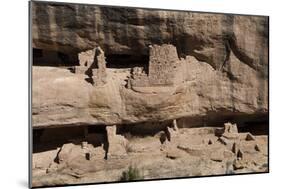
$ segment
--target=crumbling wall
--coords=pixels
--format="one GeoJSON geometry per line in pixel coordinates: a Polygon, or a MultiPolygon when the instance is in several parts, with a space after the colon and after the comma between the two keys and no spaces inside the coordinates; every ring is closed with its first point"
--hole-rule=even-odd
{"type": "Polygon", "coordinates": [[[93,81],[95,86],[100,86],[106,84],[107,73],[106,72],[106,65],[105,56],[103,50],[99,47],[97,47],[96,50],[95,62],[97,66],[97,69],[93,69],[93,81]]]}
{"type": "Polygon", "coordinates": [[[81,52],[78,54],[79,64],[80,66],[84,66],[89,68],[94,62],[95,56],[96,48],[92,49],[87,51],[81,52]]]}
{"type": "Polygon", "coordinates": [[[107,158],[113,158],[122,157],[126,155],[127,154],[126,151],[125,147],[128,141],[123,136],[119,135],[117,135],[116,130],[117,130],[116,125],[112,125],[114,126],[106,126],[106,128],[108,144],[107,158]]]}
{"type": "Polygon", "coordinates": [[[149,51],[149,80],[151,85],[173,85],[173,82],[175,73],[175,69],[179,63],[179,59],[177,53],[176,47],[172,45],[165,44],[161,46],[158,45],[154,45],[150,46],[149,51]]]}
{"type": "Polygon", "coordinates": [[[75,66],[74,69],[75,73],[80,74],[85,74],[92,64],[94,64],[95,54],[96,50],[95,48],[90,50],[89,50],[82,52],[81,52],[78,54],[79,66],[75,66]]]}
{"type": "Polygon", "coordinates": [[[138,67],[134,67],[133,69],[132,76],[130,80],[130,85],[135,86],[142,87],[146,87],[150,86],[149,78],[147,74],[144,72],[143,68],[138,67]]]}
{"type": "Polygon", "coordinates": [[[105,84],[107,79],[106,66],[105,56],[103,50],[99,47],[94,48],[94,49],[82,52],[78,54],[79,64],[79,66],[75,66],[74,71],[78,74],[84,74],[88,75],[94,86],[101,86],[105,84]]]}
{"type": "Polygon", "coordinates": [[[158,45],[151,45],[149,48],[149,67],[148,74],[145,73],[141,70],[137,68],[136,67],[133,71],[132,76],[130,83],[132,86],[139,87],[162,86],[170,86],[174,84],[175,80],[175,76],[176,72],[180,66],[180,61],[177,54],[177,49],[173,45],[167,44],[165,44],[160,46],[158,45]]]}

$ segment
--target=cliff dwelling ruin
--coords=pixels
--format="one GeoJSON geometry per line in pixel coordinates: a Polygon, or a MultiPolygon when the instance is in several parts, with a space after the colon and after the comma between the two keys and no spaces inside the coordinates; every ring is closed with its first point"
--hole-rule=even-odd
{"type": "Polygon", "coordinates": [[[174,84],[175,77],[179,67],[180,67],[180,62],[178,57],[176,48],[172,45],[169,45],[165,44],[161,46],[155,45],[149,46],[149,62],[148,73],[145,72],[143,68],[135,67],[133,70],[131,79],[129,81],[129,86],[143,87],[162,86],[169,86],[174,84]]]}
{"type": "MultiPolygon", "coordinates": [[[[183,94],[190,96],[191,87],[198,84],[193,81],[199,73],[203,79],[205,74],[211,72],[215,73],[212,68],[204,68],[204,63],[200,63],[191,57],[179,58],[176,47],[170,44],[149,45],[147,64],[130,64],[125,67],[108,67],[107,58],[104,51],[98,46],[92,49],[80,52],[77,56],[78,63],[61,67],[57,75],[56,70],[52,69],[56,75],[52,83],[56,85],[62,75],[70,80],[77,80],[74,88],[61,101],[75,100],[69,104],[62,104],[60,109],[56,110],[56,115],[52,115],[51,110],[42,104],[38,107],[33,109],[34,128],[33,133],[33,173],[35,186],[42,186],[41,178],[50,177],[51,184],[61,184],[56,179],[62,172],[68,176],[64,180],[75,183],[84,179],[93,182],[100,182],[105,177],[99,178],[100,172],[107,175],[108,182],[121,179],[120,174],[128,169],[128,165],[151,171],[139,173],[146,178],[163,178],[170,177],[170,173],[166,169],[177,170],[173,177],[179,177],[216,174],[229,174],[244,173],[252,171],[259,172],[267,171],[267,155],[268,115],[263,113],[248,115],[226,111],[219,114],[213,111],[204,112],[196,116],[177,116],[177,118],[168,118],[174,112],[168,108],[174,108],[180,112],[182,111],[181,104],[177,99],[183,94]],[[109,111],[121,111],[126,111],[126,116],[137,117],[138,121],[117,121],[123,112],[113,113],[109,111]],[[74,109],[76,106],[92,115],[88,117],[84,117],[74,109]],[[88,101],[93,108],[92,112],[81,107],[88,101]],[[67,112],[75,116],[70,120],[63,115],[67,112]],[[95,119],[95,123],[82,123],[88,119],[95,119]],[[78,90],[83,88],[87,88],[86,93],[78,90]],[[56,120],[57,115],[61,115],[62,120],[56,120]],[[145,161],[148,163],[141,165],[138,161],[145,161]],[[160,168],[163,162],[167,168],[160,168]],[[45,110],[48,115],[41,117],[45,110]],[[76,98],[83,100],[77,104],[76,98]],[[84,101],[85,95],[90,97],[84,101]],[[162,98],[167,100],[169,102],[163,102],[162,98]],[[166,103],[173,103],[170,105],[162,105],[166,103]],[[204,71],[198,73],[199,68],[204,71]],[[106,123],[108,122],[115,122],[118,124],[106,123]],[[73,99],[72,95],[78,95],[73,99]],[[110,174],[105,170],[111,170],[110,174]],[[151,159],[152,154],[155,159],[151,159]]],[[[195,99],[199,100],[205,95],[200,93],[195,99]]],[[[33,69],[40,69],[38,64],[33,69]]],[[[194,103],[190,102],[189,106],[194,103]]]]}
{"type": "Polygon", "coordinates": [[[124,177],[132,167],[137,173],[132,180],[138,180],[234,174],[268,172],[268,94],[267,19],[262,17],[230,16],[217,14],[176,12],[122,8],[72,5],[58,6],[48,3],[33,2],[33,47],[32,82],[32,139],[33,144],[32,167],[33,186],[54,186],[68,184],[93,183],[127,181],[124,177]],[[249,42],[244,38],[255,39],[255,47],[249,42]],[[125,27],[119,23],[127,23],[125,27]],[[252,30],[257,27],[260,31],[252,30]]]}
{"type": "Polygon", "coordinates": [[[85,74],[89,76],[88,80],[94,84],[94,86],[101,86],[105,84],[106,84],[107,75],[106,70],[106,65],[105,56],[103,50],[99,47],[98,47],[91,50],[87,50],[89,51],[79,53],[78,57],[79,61],[79,66],[75,66],[74,68],[74,72],[80,74],[85,74]]]}
{"type": "MultiPolygon", "coordinates": [[[[128,79],[126,84],[127,88],[136,87],[142,87],[173,86],[177,78],[179,78],[182,66],[181,62],[178,56],[176,47],[172,45],[165,44],[163,45],[153,45],[149,46],[149,59],[148,66],[144,64],[141,64],[141,67],[136,66],[130,67],[123,67],[123,69],[127,69],[130,71],[130,75],[128,79]]],[[[100,86],[106,83],[107,73],[107,57],[105,57],[105,53],[103,51],[100,47],[96,47],[96,48],[82,52],[78,54],[79,65],[73,68],[75,74],[84,74],[90,77],[87,79],[96,86],[100,86]]],[[[129,66],[136,65],[134,64],[129,64],[129,66]]]]}

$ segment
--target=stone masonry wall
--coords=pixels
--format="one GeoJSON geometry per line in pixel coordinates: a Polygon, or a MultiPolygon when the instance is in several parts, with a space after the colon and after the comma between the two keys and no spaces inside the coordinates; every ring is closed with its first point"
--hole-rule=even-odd
{"type": "Polygon", "coordinates": [[[149,67],[148,76],[144,73],[133,72],[133,76],[131,80],[132,87],[133,86],[138,87],[161,86],[169,86],[174,84],[175,73],[180,63],[177,53],[176,47],[173,46],[173,45],[165,44],[160,46],[158,45],[153,45],[149,47],[149,67]]]}

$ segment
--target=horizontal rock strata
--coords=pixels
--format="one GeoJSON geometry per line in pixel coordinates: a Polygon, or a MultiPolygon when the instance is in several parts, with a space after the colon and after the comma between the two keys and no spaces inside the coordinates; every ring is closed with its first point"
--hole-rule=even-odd
{"type": "Polygon", "coordinates": [[[81,125],[108,125],[138,123],[148,121],[163,121],[186,117],[189,120],[203,119],[204,116],[218,116],[222,115],[233,116],[267,116],[268,110],[268,18],[259,16],[246,16],[223,14],[199,13],[190,12],[121,8],[83,5],[52,3],[42,3],[32,2],[32,34],[33,47],[37,49],[56,51],[74,56],[81,52],[94,49],[98,46],[104,51],[105,61],[107,57],[118,56],[149,56],[149,45],[156,45],[171,44],[176,48],[179,60],[181,64],[180,70],[176,72],[177,78],[174,85],[167,87],[152,86],[143,88],[135,86],[129,87],[127,82],[131,75],[131,66],[122,65],[125,69],[115,69],[108,67],[106,74],[106,82],[101,81],[102,85],[93,87],[93,82],[89,76],[84,74],[85,70],[77,67],[77,73],[58,67],[43,67],[33,66],[33,111],[33,128],[81,125]]]}

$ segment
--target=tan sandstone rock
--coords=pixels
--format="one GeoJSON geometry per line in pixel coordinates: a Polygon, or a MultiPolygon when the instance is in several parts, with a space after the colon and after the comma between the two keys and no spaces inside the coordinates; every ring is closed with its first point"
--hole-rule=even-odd
{"type": "Polygon", "coordinates": [[[113,126],[107,126],[106,129],[107,133],[108,147],[107,158],[119,158],[127,155],[126,149],[125,148],[127,144],[127,141],[123,136],[119,135],[116,134],[116,127],[115,125],[113,126]]]}
{"type": "MultiPolygon", "coordinates": [[[[185,117],[190,125],[192,120],[205,116],[219,116],[240,115],[267,116],[268,110],[268,17],[198,13],[156,10],[133,9],[76,5],[60,6],[50,3],[32,2],[32,14],[32,43],[33,47],[39,49],[57,51],[72,55],[86,51],[84,55],[80,54],[81,67],[95,57],[103,62],[107,55],[149,56],[150,46],[152,44],[151,57],[158,57],[153,55],[154,51],[160,55],[171,61],[177,61],[182,65],[177,73],[180,79],[176,79],[174,87],[169,88],[163,87],[155,89],[151,88],[143,90],[120,87],[124,85],[124,81],[119,81],[122,76],[105,69],[104,63],[93,73],[94,87],[80,74],[75,75],[67,70],[45,67],[33,67],[33,127],[43,127],[64,125],[99,124],[112,125],[125,123],[134,123],[146,121],[162,121],[185,117]],[[100,46],[100,55],[92,52],[89,59],[88,50],[100,46]],[[119,27],[119,23],[124,23],[127,27],[119,27]],[[102,31],[97,28],[108,28],[102,31]],[[161,91],[159,96],[154,94],[161,91]],[[122,18],[130,18],[123,21],[122,18]],[[95,77],[101,74],[103,77],[95,77]],[[69,26],[62,30],[65,26],[69,26]]],[[[164,72],[168,75],[172,73],[164,69],[159,78],[166,79],[164,72]]],[[[130,74],[124,77],[130,78],[130,74]]],[[[158,84],[167,83],[162,81],[158,84]]]]}

